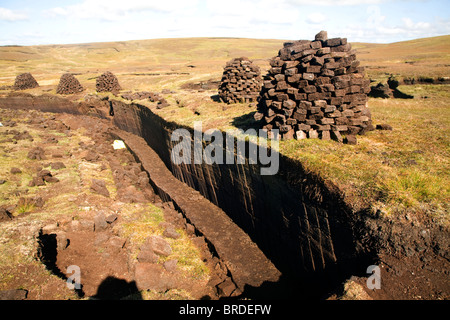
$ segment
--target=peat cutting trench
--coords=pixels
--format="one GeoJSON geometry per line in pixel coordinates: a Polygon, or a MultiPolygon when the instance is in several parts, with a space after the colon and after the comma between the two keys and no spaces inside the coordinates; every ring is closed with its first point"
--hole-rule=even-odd
{"type": "MultiPolygon", "coordinates": [[[[115,100],[93,100],[77,102],[51,95],[34,96],[22,93],[12,93],[5,97],[0,97],[0,108],[31,109],[48,112],[95,116],[100,121],[109,121],[109,132],[112,137],[122,140],[148,173],[153,190],[165,201],[172,201],[176,208],[195,229],[196,233],[205,237],[210,251],[224,263],[233,282],[241,293],[240,298],[292,298],[325,299],[335,294],[340,295],[343,282],[351,278],[365,288],[368,267],[372,265],[381,266],[382,291],[365,289],[371,298],[378,299],[414,299],[420,294],[423,299],[449,298],[448,269],[449,260],[448,243],[448,230],[433,226],[433,222],[381,217],[364,210],[356,212],[343,199],[342,192],[332,184],[305,170],[301,163],[279,154],[279,172],[275,175],[260,175],[261,164],[249,164],[249,153],[244,164],[186,164],[176,165],[170,160],[174,144],[170,139],[174,130],[181,128],[188,130],[194,137],[194,130],[163,119],[143,105],[115,100]]],[[[251,150],[251,142],[247,142],[246,150],[251,150]]]]}

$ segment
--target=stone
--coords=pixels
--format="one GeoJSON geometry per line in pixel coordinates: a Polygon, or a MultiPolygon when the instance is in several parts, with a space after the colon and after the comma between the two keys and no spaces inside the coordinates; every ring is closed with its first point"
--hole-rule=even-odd
{"type": "Polygon", "coordinates": [[[145,243],[144,246],[148,246],[155,253],[162,256],[169,256],[172,252],[172,250],[168,242],[161,237],[159,236],[152,236],[147,238],[145,243]]]}
{"type": "Polygon", "coordinates": [[[10,172],[13,174],[19,174],[23,172],[18,168],[14,167],[12,168],[11,168],[10,172]]]}
{"type": "Polygon", "coordinates": [[[111,214],[107,216],[106,219],[105,219],[108,224],[112,224],[113,223],[118,219],[118,215],[116,214],[111,214]]]}
{"type": "Polygon", "coordinates": [[[296,131],[296,139],[299,140],[306,139],[307,137],[306,133],[304,131],[300,130],[298,131],[296,131]]]}
{"type": "Polygon", "coordinates": [[[391,126],[388,124],[377,124],[376,127],[377,130],[393,130],[392,126],[391,126]]]}
{"type": "Polygon", "coordinates": [[[176,272],[177,268],[178,259],[171,259],[171,260],[167,260],[163,265],[164,269],[169,272],[172,273],[176,272]]]}
{"type": "Polygon", "coordinates": [[[0,208],[0,222],[4,221],[8,221],[13,219],[13,217],[11,213],[4,208],[0,208]]]}
{"type": "Polygon", "coordinates": [[[316,42],[317,40],[324,41],[328,39],[328,36],[327,31],[321,30],[323,31],[320,31],[317,35],[316,33],[315,37],[316,42]]]}
{"type": "Polygon", "coordinates": [[[70,242],[65,232],[59,232],[56,234],[57,246],[57,250],[60,251],[64,250],[68,247],[70,242]]]}
{"type": "Polygon", "coordinates": [[[157,291],[162,292],[166,291],[175,287],[175,281],[173,277],[164,270],[163,266],[156,264],[146,262],[142,263],[141,262],[136,265],[135,272],[134,276],[138,290],[153,290],[157,291]]]}
{"type": "Polygon", "coordinates": [[[51,163],[51,165],[50,165],[52,170],[57,170],[61,169],[66,168],[66,167],[63,162],[54,162],[56,163],[51,163]]]}
{"type": "Polygon", "coordinates": [[[321,134],[321,139],[324,140],[329,140],[331,139],[330,135],[330,131],[322,131],[321,134]]]}
{"type": "Polygon", "coordinates": [[[317,131],[313,129],[310,129],[308,133],[308,137],[311,139],[318,138],[319,136],[317,131]]]}
{"type": "Polygon", "coordinates": [[[29,151],[27,157],[32,160],[45,160],[45,151],[40,147],[36,147],[29,151]]]}
{"type": "Polygon", "coordinates": [[[141,262],[157,263],[159,259],[158,255],[157,255],[147,246],[142,246],[137,258],[138,261],[141,262]]]}
{"type": "Polygon", "coordinates": [[[110,197],[110,194],[107,188],[106,189],[106,185],[105,181],[97,179],[92,179],[91,183],[90,190],[98,194],[102,195],[106,197],[110,197]]]}
{"type": "Polygon", "coordinates": [[[332,139],[338,142],[342,143],[343,141],[343,139],[339,131],[334,130],[330,132],[331,139],[332,139]]]}
{"type": "Polygon", "coordinates": [[[174,239],[176,239],[180,238],[180,234],[177,232],[173,226],[169,226],[171,227],[166,228],[163,233],[163,236],[174,239]]]}
{"type": "Polygon", "coordinates": [[[0,293],[0,300],[24,300],[26,299],[28,294],[28,290],[22,289],[12,289],[10,290],[1,290],[0,293]]]}
{"type": "Polygon", "coordinates": [[[83,158],[84,159],[87,161],[97,161],[99,159],[99,155],[95,152],[91,150],[89,150],[83,158]]]}
{"type": "Polygon", "coordinates": [[[345,145],[346,144],[355,145],[357,144],[357,139],[355,135],[347,135],[344,140],[345,145]]]}
{"type": "Polygon", "coordinates": [[[229,277],[226,280],[218,285],[217,286],[218,291],[219,295],[227,297],[230,297],[236,289],[236,286],[229,277]]]}
{"type": "Polygon", "coordinates": [[[105,215],[102,213],[100,212],[96,214],[94,218],[94,230],[97,231],[105,230],[108,226],[105,215]]]}

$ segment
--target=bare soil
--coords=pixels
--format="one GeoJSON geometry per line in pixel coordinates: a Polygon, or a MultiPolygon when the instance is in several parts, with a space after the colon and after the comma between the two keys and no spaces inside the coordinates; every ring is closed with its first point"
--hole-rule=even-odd
{"type": "MultiPolygon", "coordinates": [[[[47,114],[34,111],[23,111],[0,109],[0,120],[4,125],[0,130],[2,156],[8,158],[8,154],[15,158],[20,154],[26,155],[31,148],[41,148],[45,153],[41,160],[21,159],[15,166],[31,176],[47,167],[59,181],[29,188],[25,184],[32,177],[9,174],[4,170],[0,173],[10,191],[2,196],[2,207],[13,217],[2,222],[1,242],[9,251],[3,251],[0,266],[0,295],[8,290],[25,289],[27,299],[201,299],[217,299],[220,295],[216,286],[226,280],[225,271],[221,269],[220,262],[211,255],[203,239],[188,229],[182,215],[176,211],[171,203],[163,202],[153,191],[146,174],[127,149],[117,150],[112,149],[113,139],[106,132],[109,123],[92,117],[77,117],[66,114],[47,114]],[[156,263],[140,262],[137,258],[143,241],[151,234],[160,234],[172,247],[173,253],[167,257],[159,256],[156,263]],[[66,272],[71,264],[80,267],[82,289],[73,291],[67,288],[66,281],[71,274],[66,272]],[[154,264],[159,273],[151,279],[137,279],[136,268],[140,265],[154,264]],[[30,198],[39,198],[44,204],[41,208],[34,205],[26,208],[19,207],[15,194],[30,198]],[[12,130],[32,132],[27,142],[10,138],[12,130]],[[108,194],[101,194],[91,187],[95,177],[105,182],[108,194]],[[56,170],[51,169],[54,162],[61,162],[67,167],[56,170]],[[145,288],[146,283],[156,283],[153,288],[145,288]],[[97,221],[100,214],[107,222],[97,221]],[[155,221],[148,221],[150,215],[155,216],[155,221]],[[164,232],[169,228],[173,233],[164,232]]],[[[17,139],[22,136],[13,131],[17,139]]]]}

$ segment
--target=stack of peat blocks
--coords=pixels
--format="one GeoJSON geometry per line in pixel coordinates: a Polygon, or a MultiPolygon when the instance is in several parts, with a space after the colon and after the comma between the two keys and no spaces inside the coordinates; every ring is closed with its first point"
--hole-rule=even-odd
{"type": "Polygon", "coordinates": [[[236,58],[228,62],[224,70],[221,82],[219,86],[219,96],[222,102],[231,103],[236,103],[240,102],[244,103],[248,103],[256,101],[259,95],[261,87],[261,76],[259,67],[255,65],[246,57],[239,57],[241,58],[236,58]]]}
{"type": "Polygon", "coordinates": [[[272,59],[270,63],[271,67],[263,82],[258,104],[258,111],[255,115],[255,119],[261,122],[262,127],[270,132],[273,129],[279,129],[282,139],[289,139],[320,138],[326,140],[331,139],[351,144],[356,144],[356,135],[373,129],[370,112],[367,106],[367,94],[370,90],[370,80],[365,77],[364,69],[356,58],[355,50],[351,50],[351,45],[346,38],[336,38],[328,39],[325,30],[315,36],[315,41],[303,40],[284,43],[284,47],[279,52],[278,56],[272,59]]]}

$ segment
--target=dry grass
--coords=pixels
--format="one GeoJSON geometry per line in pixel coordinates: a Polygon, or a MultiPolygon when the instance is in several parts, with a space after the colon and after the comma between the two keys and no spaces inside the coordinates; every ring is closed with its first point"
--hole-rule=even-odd
{"type": "MultiPolygon", "coordinates": [[[[303,162],[307,169],[315,172],[339,186],[358,208],[368,207],[389,214],[404,212],[425,212],[435,218],[441,223],[448,223],[449,184],[449,148],[450,110],[448,102],[450,91],[449,85],[416,85],[399,87],[401,91],[416,96],[411,100],[392,100],[370,99],[369,103],[374,123],[388,123],[394,127],[394,131],[374,131],[358,138],[358,146],[341,145],[332,141],[309,140],[305,141],[281,141],[280,152],[303,162]]],[[[200,92],[180,89],[186,83],[220,79],[225,63],[233,57],[247,56],[260,66],[264,75],[269,66],[268,60],[277,54],[284,40],[231,39],[227,38],[186,38],[55,46],[21,47],[0,47],[0,86],[13,84],[14,77],[21,72],[31,72],[43,87],[27,91],[36,94],[46,91],[53,92],[63,72],[78,73],[77,77],[87,89],[83,94],[95,91],[95,77],[107,69],[116,74],[124,90],[145,90],[158,92],[164,88],[175,90],[174,94],[164,95],[171,106],[157,111],[153,103],[144,103],[165,119],[192,126],[194,121],[202,121],[204,130],[211,128],[225,129],[252,125],[251,114],[256,109],[244,104],[227,105],[213,101],[211,97],[217,94],[216,90],[200,92]]],[[[377,81],[384,80],[391,74],[401,77],[450,77],[450,35],[389,44],[354,43],[358,58],[366,68],[369,77],[377,81]]]]}

